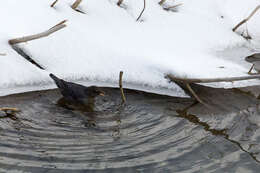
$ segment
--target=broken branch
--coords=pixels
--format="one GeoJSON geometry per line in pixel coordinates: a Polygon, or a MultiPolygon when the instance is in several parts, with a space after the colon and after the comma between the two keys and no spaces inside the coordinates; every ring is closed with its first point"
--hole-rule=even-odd
{"type": "Polygon", "coordinates": [[[23,37],[19,38],[12,39],[7,42],[11,45],[13,45],[19,43],[25,42],[37,39],[44,37],[46,37],[55,32],[67,26],[64,23],[67,21],[65,20],[61,22],[48,30],[41,33],[40,33],[33,35],[23,37]]]}
{"type": "Polygon", "coordinates": [[[16,108],[2,107],[4,108],[0,108],[0,111],[4,111],[5,112],[9,111],[14,112],[20,112],[20,110],[16,108]]]}
{"type": "Polygon", "coordinates": [[[146,2],[147,1],[143,0],[144,2],[143,10],[141,12],[136,20],[137,22],[141,17],[142,15],[145,10],[146,6],[146,2]]]}
{"type": "Polygon", "coordinates": [[[51,5],[51,7],[54,7],[55,5],[58,1],[59,0],[55,0],[51,5]]]}
{"type": "Polygon", "coordinates": [[[199,102],[204,105],[206,105],[195,92],[188,83],[185,83],[186,86],[189,91],[194,98],[199,102]]]}
{"type": "Polygon", "coordinates": [[[237,24],[232,30],[234,32],[242,25],[248,21],[248,19],[249,21],[251,17],[260,9],[260,5],[258,5],[251,13],[248,17],[237,24]]]}
{"type": "Polygon", "coordinates": [[[255,79],[259,79],[260,78],[260,74],[247,76],[233,77],[216,78],[186,78],[176,77],[173,75],[169,74],[165,76],[167,77],[165,78],[171,79],[169,80],[174,81],[186,83],[204,83],[221,82],[229,82],[245,80],[255,79]]]}
{"type": "Polygon", "coordinates": [[[181,3],[179,4],[178,4],[171,6],[163,8],[164,10],[168,11],[172,9],[176,8],[184,4],[181,3]]]}
{"type": "Polygon", "coordinates": [[[123,103],[127,102],[126,101],[126,100],[123,89],[122,85],[122,81],[123,71],[120,71],[119,80],[119,86],[121,94],[122,102],[123,103]]]}
{"type": "Polygon", "coordinates": [[[82,1],[83,0],[77,0],[72,4],[71,8],[75,10],[76,10],[76,9],[82,1]]]}

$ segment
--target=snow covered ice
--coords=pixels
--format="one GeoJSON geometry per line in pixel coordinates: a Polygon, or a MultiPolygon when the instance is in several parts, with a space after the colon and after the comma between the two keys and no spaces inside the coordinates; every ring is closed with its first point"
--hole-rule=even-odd
{"type": "MultiPolygon", "coordinates": [[[[249,15],[256,6],[260,4],[259,0],[180,0],[176,1],[170,0],[166,1],[166,5],[174,5],[182,3],[177,12],[166,11],[158,4],[159,0],[146,0],[146,8],[140,20],[135,22],[143,7],[143,0],[123,0],[123,8],[116,6],[117,0],[83,0],[79,7],[86,15],[75,11],[70,7],[74,0],[59,0],[54,8],[49,7],[53,0],[38,1],[32,0],[9,0],[2,2],[0,13],[1,18],[0,41],[0,53],[6,53],[6,56],[0,56],[1,60],[0,67],[0,95],[4,95],[17,92],[50,88],[54,87],[48,74],[53,73],[62,78],[72,81],[77,81],[88,85],[92,84],[106,86],[118,86],[119,71],[124,71],[124,87],[139,89],[179,96],[184,96],[183,91],[177,86],[169,82],[164,76],[169,73],[182,77],[197,77],[201,78],[246,76],[251,64],[244,61],[244,57],[260,50],[260,12],[256,13],[249,22],[239,28],[238,32],[242,32],[247,28],[253,40],[248,41],[231,30],[234,26],[249,15]],[[46,69],[42,70],[33,65],[15,52],[8,43],[9,39],[38,33],[48,29],[64,19],[68,20],[67,27],[47,37],[25,43],[19,45],[38,63],[46,69]]],[[[259,80],[250,80],[231,83],[225,83],[211,84],[216,87],[237,87],[260,84],[259,80]]]]}

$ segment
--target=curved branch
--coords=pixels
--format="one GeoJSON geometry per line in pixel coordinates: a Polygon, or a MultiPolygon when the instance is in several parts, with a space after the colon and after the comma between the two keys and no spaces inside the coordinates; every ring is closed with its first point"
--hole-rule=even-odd
{"type": "Polygon", "coordinates": [[[248,21],[248,19],[249,21],[251,17],[260,9],[260,5],[258,5],[251,13],[248,17],[237,24],[232,30],[234,32],[242,25],[248,21]]]}
{"type": "Polygon", "coordinates": [[[143,9],[136,20],[137,22],[141,17],[142,15],[145,10],[146,6],[146,1],[144,0],[144,5],[143,9]]]}

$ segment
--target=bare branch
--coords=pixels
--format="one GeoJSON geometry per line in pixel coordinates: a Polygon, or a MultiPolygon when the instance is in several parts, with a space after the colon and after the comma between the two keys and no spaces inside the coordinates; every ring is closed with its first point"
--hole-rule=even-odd
{"type": "Polygon", "coordinates": [[[4,108],[0,108],[0,111],[4,111],[5,112],[9,111],[14,112],[20,112],[20,110],[16,108],[2,107],[4,108]]]}
{"type": "Polygon", "coordinates": [[[79,5],[82,1],[83,0],[77,0],[72,4],[71,8],[75,10],[79,5]]]}
{"type": "Polygon", "coordinates": [[[59,0],[55,0],[51,5],[51,7],[54,7],[55,5],[58,1],[59,0]]]}
{"type": "Polygon", "coordinates": [[[162,5],[164,5],[162,4],[166,2],[166,0],[162,0],[157,4],[162,5]]]}
{"type": "Polygon", "coordinates": [[[118,0],[117,5],[120,6],[122,4],[123,0],[118,0]]]}
{"type": "Polygon", "coordinates": [[[187,82],[186,84],[185,84],[187,88],[195,99],[199,102],[204,105],[206,105],[195,92],[187,82]]]}
{"type": "Polygon", "coordinates": [[[249,21],[251,17],[260,9],[260,5],[258,5],[251,13],[248,17],[237,24],[232,30],[234,32],[242,25],[248,21],[248,19],[249,21]]]}
{"type": "Polygon", "coordinates": [[[169,74],[165,76],[167,77],[165,78],[167,78],[174,82],[174,81],[186,83],[204,83],[221,82],[229,82],[245,80],[255,79],[259,79],[260,78],[260,74],[247,76],[233,77],[217,78],[184,78],[176,77],[173,75],[169,74]]]}
{"type": "Polygon", "coordinates": [[[13,45],[19,43],[25,42],[37,39],[44,37],[46,37],[55,32],[67,26],[65,25],[67,24],[63,24],[67,21],[65,20],[61,22],[48,30],[41,33],[36,34],[32,35],[19,38],[12,39],[7,42],[11,45],[13,45]]]}
{"type": "Polygon", "coordinates": [[[145,10],[146,6],[146,2],[147,1],[143,0],[144,2],[143,10],[142,10],[140,14],[136,20],[137,22],[141,17],[142,15],[145,10]]]}
{"type": "Polygon", "coordinates": [[[119,80],[119,86],[121,94],[122,102],[123,103],[127,102],[126,101],[126,100],[123,89],[122,85],[122,81],[123,71],[120,71],[119,80]]]}

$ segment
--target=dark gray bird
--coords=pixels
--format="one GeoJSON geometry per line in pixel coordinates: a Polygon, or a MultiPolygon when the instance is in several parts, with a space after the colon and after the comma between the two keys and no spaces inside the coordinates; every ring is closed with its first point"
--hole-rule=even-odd
{"type": "Polygon", "coordinates": [[[256,53],[254,54],[253,54],[249,56],[246,57],[245,60],[250,63],[252,63],[252,67],[250,69],[248,73],[250,74],[254,74],[252,73],[251,72],[253,68],[257,71],[258,74],[260,71],[260,53],[256,53]]]}
{"type": "Polygon", "coordinates": [[[93,101],[95,97],[99,95],[104,96],[104,92],[99,89],[98,87],[94,86],[87,87],[82,85],[65,81],[64,80],[57,77],[53,74],[48,75],[53,79],[60,91],[66,101],[71,103],[80,104],[86,104],[86,105],[93,101]]]}

